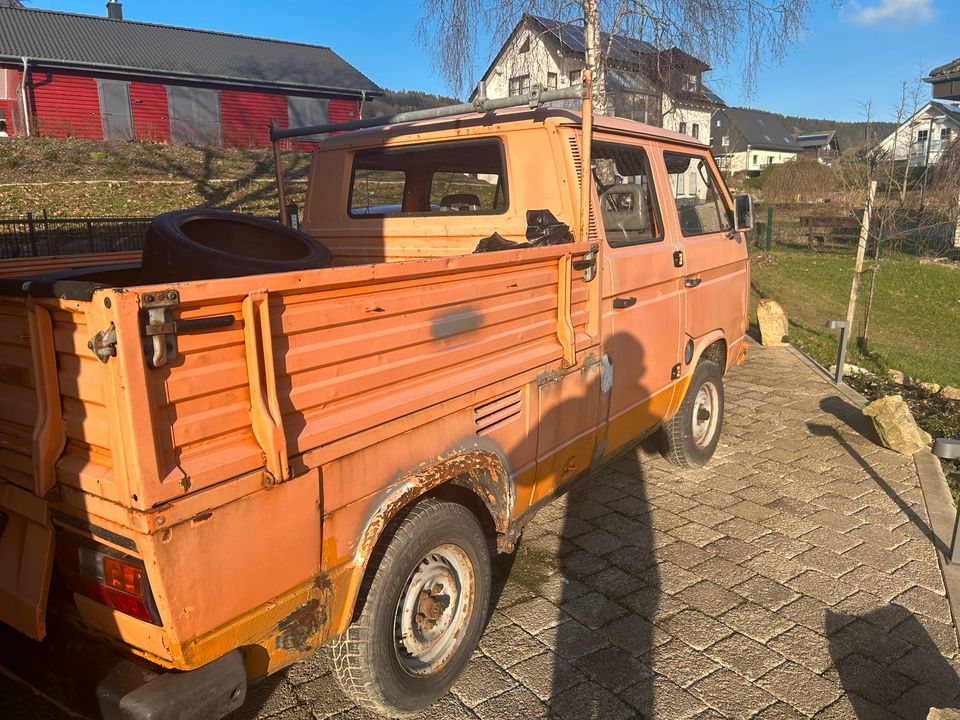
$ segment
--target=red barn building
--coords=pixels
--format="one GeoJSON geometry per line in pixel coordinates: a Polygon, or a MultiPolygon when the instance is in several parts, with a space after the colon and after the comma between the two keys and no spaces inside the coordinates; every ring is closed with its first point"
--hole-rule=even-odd
{"type": "Polygon", "coordinates": [[[377,86],[328,47],[310,45],[124,20],[119,1],[108,1],[106,18],[25,8],[16,0],[0,0],[0,116],[9,134],[169,142],[200,145],[253,146],[269,144],[268,122],[275,118],[280,127],[311,125],[359,118],[364,99],[383,94],[377,86]]]}

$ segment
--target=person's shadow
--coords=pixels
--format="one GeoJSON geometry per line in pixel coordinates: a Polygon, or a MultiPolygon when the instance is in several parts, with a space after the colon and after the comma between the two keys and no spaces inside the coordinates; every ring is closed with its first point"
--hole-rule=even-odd
{"type": "MultiPolygon", "coordinates": [[[[924,720],[932,708],[960,708],[960,677],[943,655],[923,625],[911,611],[897,604],[892,604],[860,616],[848,615],[827,610],[825,621],[830,653],[845,694],[853,707],[858,720],[871,720],[895,716],[912,720],[924,720]]],[[[946,639],[955,646],[955,636],[946,639]]]]}

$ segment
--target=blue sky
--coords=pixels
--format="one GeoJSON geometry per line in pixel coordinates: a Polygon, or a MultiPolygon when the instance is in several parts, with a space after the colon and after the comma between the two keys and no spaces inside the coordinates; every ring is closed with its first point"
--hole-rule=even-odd
{"type": "MultiPolygon", "coordinates": [[[[804,37],[780,65],[763,68],[753,96],[745,96],[738,76],[740,63],[736,57],[709,76],[714,87],[729,105],[746,105],[783,113],[841,120],[861,120],[861,102],[872,98],[875,120],[893,114],[901,80],[910,80],[960,55],[960,0],[845,0],[841,8],[834,8],[828,0],[812,0],[813,8],[804,37]]],[[[422,8],[419,0],[275,0],[206,0],[184,1],[125,0],[125,18],[329,45],[380,86],[442,92],[447,90],[415,36],[415,27],[422,8]]],[[[32,0],[31,7],[104,15],[105,0],[32,0]]],[[[479,48],[475,75],[481,74],[490,58],[490,40],[479,48]]],[[[924,85],[924,98],[929,97],[928,86],[924,85]]]]}

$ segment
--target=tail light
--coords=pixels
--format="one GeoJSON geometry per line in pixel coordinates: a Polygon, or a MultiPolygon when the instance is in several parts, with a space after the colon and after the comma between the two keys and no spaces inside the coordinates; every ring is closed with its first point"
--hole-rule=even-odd
{"type": "Polygon", "coordinates": [[[130,616],[160,626],[159,616],[150,589],[144,565],[138,559],[65,531],[59,531],[57,539],[57,559],[63,581],[70,590],[130,616]]]}

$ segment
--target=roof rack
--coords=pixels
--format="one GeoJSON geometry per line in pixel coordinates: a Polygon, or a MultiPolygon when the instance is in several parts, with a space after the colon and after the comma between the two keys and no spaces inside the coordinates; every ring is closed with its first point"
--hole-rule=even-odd
{"type": "Polygon", "coordinates": [[[481,82],[478,86],[475,101],[453,105],[406,112],[385,116],[334,123],[330,123],[296,128],[280,129],[272,126],[270,130],[270,140],[275,143],[282,139],[356,130],[399,123],[433,119],[475,112],[484,113],[500,109],[525,106],[535,109],[546,103],[569,100],[583,100],[583,85],[559,89],[544,90],[540,85],[534,85],[529,94],[502,98],[486,98],[485,83],[481,82]]]}

